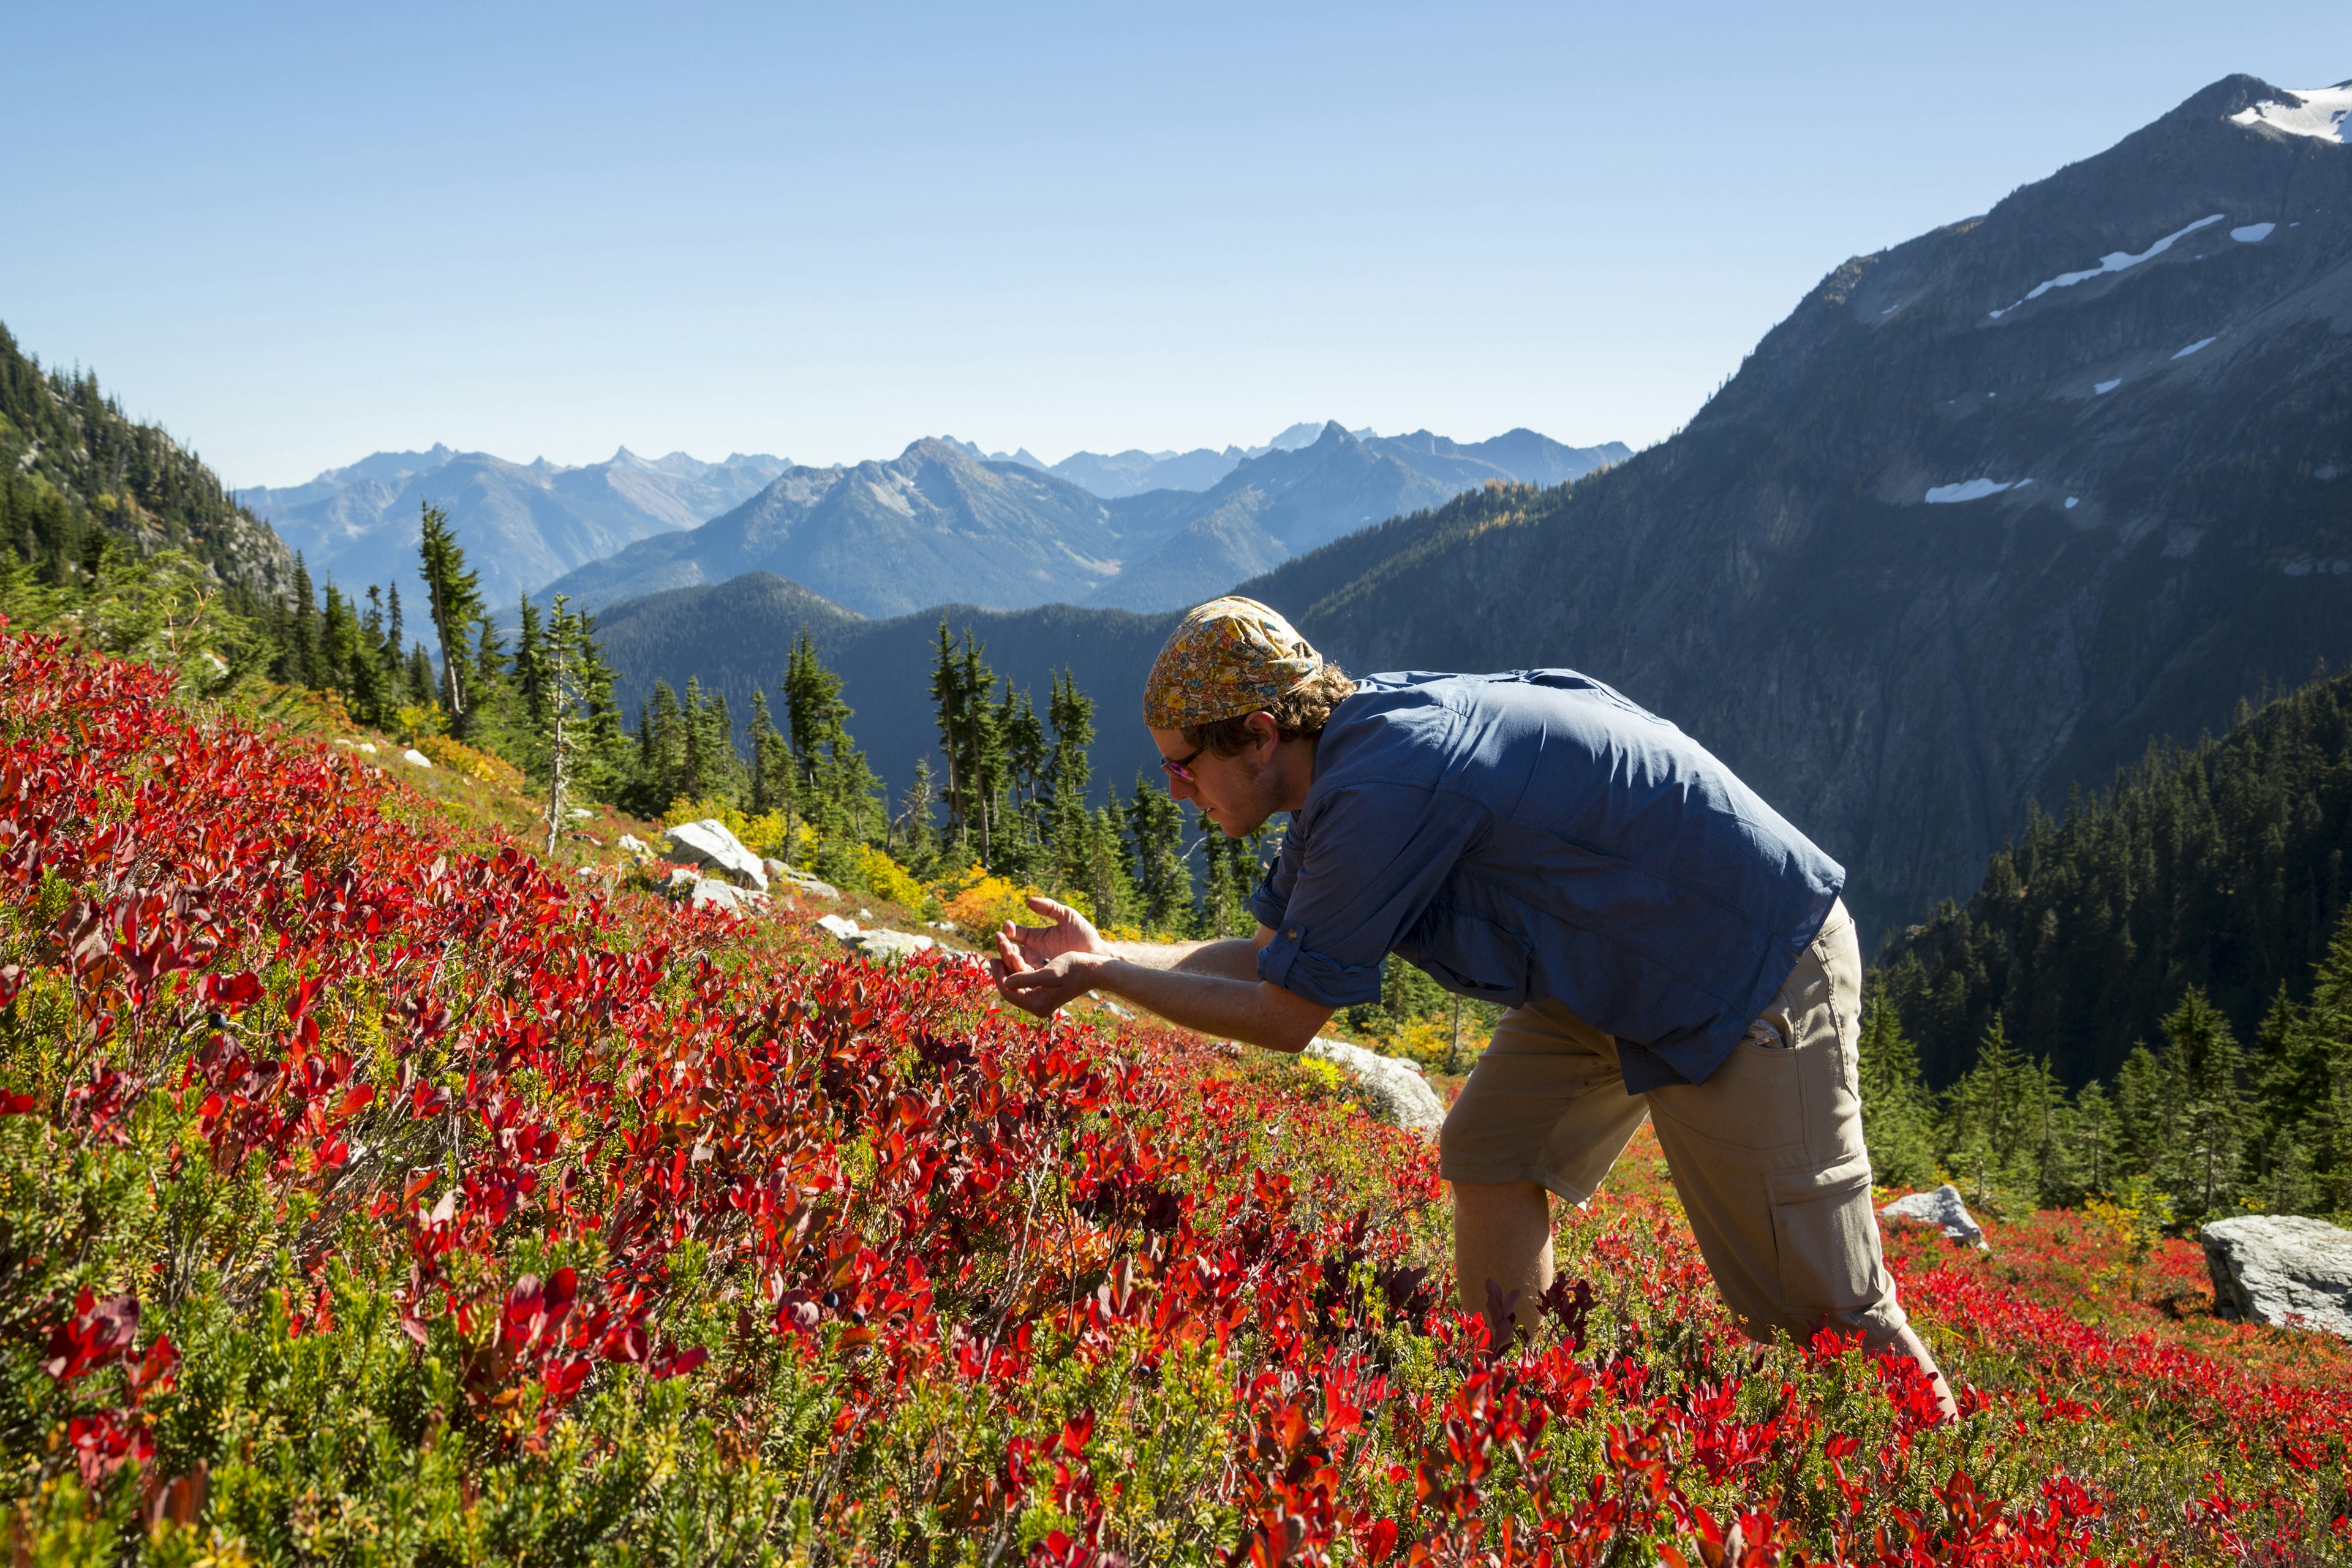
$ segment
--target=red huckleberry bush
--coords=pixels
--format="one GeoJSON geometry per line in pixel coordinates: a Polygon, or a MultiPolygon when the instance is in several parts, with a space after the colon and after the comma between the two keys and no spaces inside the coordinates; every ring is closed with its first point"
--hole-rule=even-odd
{"type": "Polygon", "coordinates": [[[1969,1415],[1942,1429],[1916,1371],[1846,1344],[1752,1348],[1727,1323],[1644,1140],[1627,1159],[1622,1192],[1563,1219],[1561,1281],[1507,1349],[1454,1308],[1433,1153],[1269,1059],[1158,1027],[1040,1024],[1003,1012],[970,961],[936,953],[888,970],[835,959],[802,921],[677,911],[500,844],[470,845],[416,796],[351,757],[251,732],[178,694],[169,674],[16,636],[0,639],[0,1439],[9,1468],[14,1561],[1142,1563],[1940,1563],[2345,1561],[2346,1362],[2255,1329],[2079,1312],[2032,1267],[2011,1273],[1916,1235],[1891,1243],[1906,1299],[1951,1365],[1969,1415]]]}

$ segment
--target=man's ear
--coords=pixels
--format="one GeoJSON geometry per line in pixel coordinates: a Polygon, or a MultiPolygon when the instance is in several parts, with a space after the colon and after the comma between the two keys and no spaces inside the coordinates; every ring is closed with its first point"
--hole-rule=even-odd
{"type": "Polygon", "coordinates": [[[1264,757],[1254,759],[1262,763],[1270,761],[1281,738],[1280,726],[1270,712],[1261,710],[1248,715],[1244,721],[1251,736],[1254,748],[1265,747],[1264,757]]]}

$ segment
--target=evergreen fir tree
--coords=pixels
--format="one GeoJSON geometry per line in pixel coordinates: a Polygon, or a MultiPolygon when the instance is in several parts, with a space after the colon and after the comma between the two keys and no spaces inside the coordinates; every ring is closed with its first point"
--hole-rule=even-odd
{"type": "Polygon", "coordinates": [[[1184,852],[1184,815],[1181,804],[1139,773],[1126,808],[1126,828],[1136,864],[1136,883],[1144,927],[1158,932],[1181,932],[1193,924],[1193,889],[1189,864],[1184,852]]]}
{"type": "Polygon", "coordinates": [[[421,573],[428,590],[431,616],[438,641],[443,680],[443,703],[454,732],[460,732],[467,712],[465,636],[483,609],[477,574],[466,568],[465,558],[442,508],[422,502],[421,573]]]}
{"type": "Polygon", "coordinates": [[[1865,1009],[1859,1038],[1858,1079],[1864,1108],[1864,1134],[1875,1181],[1885,1184],[1916,1188],[1932,1187],[1940,1179],[1934,1152],[1934,1105],[1921,1078],[1914,1048],[1903,1033],[1893,1008],[1881,1002],[1865,1009]]]}
{"type": "Polygon", "coordinates": [[[755,816],[791,811],[795,800],[793,763],[790,745],[773,724],[764,692],[755,688],[751,697],[751,714],[747,730],[751,751],[749,810],[755,816]]]}

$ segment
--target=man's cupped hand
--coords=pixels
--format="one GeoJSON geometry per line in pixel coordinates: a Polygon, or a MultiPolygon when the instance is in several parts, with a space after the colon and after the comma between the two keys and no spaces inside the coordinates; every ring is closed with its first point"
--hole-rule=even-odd
{"type": "Polygon", "coordinates": [[[1000,994],[1009,1003],[1043,1017],[1092,989],[1098,970],[1113,957],[1091,922],[1076,910],[1038,895],[1027,899],[1028,908],[1053,922],[1044,926],[1025,926],[1008,921],[995,937],[997,957],[990,962],[1000,994]]]}

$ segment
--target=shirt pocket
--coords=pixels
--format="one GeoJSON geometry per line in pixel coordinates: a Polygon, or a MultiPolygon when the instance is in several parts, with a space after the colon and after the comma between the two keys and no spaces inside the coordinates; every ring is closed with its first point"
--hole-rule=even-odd
{"type": "Polygon", "coordinates": [[[1397,951],[1451,991],[1507,1006],[1523,1005],[1528,996],[1532,951],[1526,939],[1506,925],[1456,906],[1433,906],[1415,924],[1397,951]]]}

